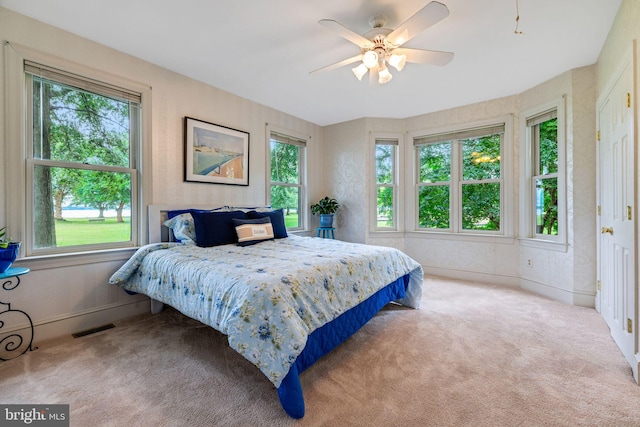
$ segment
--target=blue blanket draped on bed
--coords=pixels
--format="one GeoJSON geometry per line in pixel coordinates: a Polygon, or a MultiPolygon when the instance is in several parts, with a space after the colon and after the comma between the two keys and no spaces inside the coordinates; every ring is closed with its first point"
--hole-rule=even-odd
{"type": "Polygon", "coordinates": [[[110,282],[122,286],[125,290],[141,293],[168,304],[190,317],[209,325],[227,335],[231,347],[258,367],[278,389],[281,403],[291,417],[301,417],[304,413],[304,404],[297,374],[353,333],[390,300],[417,309],[421,298],[422,268],[417,262],[396,249],[314,238],[292,236],[244,247],[230,244],[203,249],[192,244],[163,243],[144,246],[111,277],[110,282]]]}
{"type": "Polygon", "coordinates": [[[352,335],[373,317],[383,306],[392,301],[398,300],[406,296],[406,290],[411,276],[407,274],[377,292],[362,303],[339,316],[339,317],[319,328],[309,335],[305,348],[299,356],[278,389],[278,394],[283,408],[288,415],[294,418],[303,418],[305,410],[303,394],[299,378],[299,374],[352,335]]]}

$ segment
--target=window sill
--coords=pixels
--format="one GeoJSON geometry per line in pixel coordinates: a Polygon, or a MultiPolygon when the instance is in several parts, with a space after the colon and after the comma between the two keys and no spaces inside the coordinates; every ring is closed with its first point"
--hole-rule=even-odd
{"type": "Polygon", "coordinates": [[[520,245],[523,247],[528,247],[541,249],[559,252],[568,252],[568,244],[561,242],[529,238],[520,238],[520,245]]]}
{"type": "Polygon", "coordinates": [[[513,236],[493,235],[485,235],[461,233],[433,232],[428,232],[414,231],[405,233],[405,237],[414,238],[445,240],[462,241],[469,242],[488,243],[509,244],[513,244],[515,239],[513,236]]]}
{"type": "Polygon", "coordinates": [[[405,233],[400,231],[395,230],[385,231],[379,230],[375,230],[377,231],[370,231],[368,235],[371,238],[401,238],[405,237],[405,233]]]}
{"type": "Polygon", "coordinates": [[[123,248],[95,251],[75,253],[34,256],[16,259],[15,264],[20,266],[29,268],[34,271],[41,270],[82,265],[116,261],[125,261],[129,259],[138,248],[135,247],[131,248],[123,248]]]}

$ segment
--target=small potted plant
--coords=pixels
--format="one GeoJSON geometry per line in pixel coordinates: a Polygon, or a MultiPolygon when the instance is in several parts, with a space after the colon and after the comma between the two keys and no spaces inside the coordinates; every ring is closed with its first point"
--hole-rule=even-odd
{"type": "Polygon", "coordinates": [[[2,227],[0,230],[0,273],[4,273],[8,269],[9,269],[17,257],[19,250],[20,246],[20,242],[15,242],[8,238],[6,234],[6,227],[2,227]]]}
{"type": "Polygon", "coordinates": [[[335,198],[324,197],[316,203],[311,205],[311,214],[320,216],[320,226],[330,228],[333,224],[333,217],[335,213],[339,208],[339,204],[335,198]]]}

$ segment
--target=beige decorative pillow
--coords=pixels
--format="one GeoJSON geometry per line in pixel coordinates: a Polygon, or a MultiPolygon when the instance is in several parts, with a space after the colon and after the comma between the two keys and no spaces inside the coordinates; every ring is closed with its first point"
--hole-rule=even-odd
{"type": "Polygon", "coordinates": [[[233,219],[238,239],[238,244],[241,246],[245,246],[255,244],[262,241],[274,239],[274,231],[269,217],[254,219],[233,219]]]}

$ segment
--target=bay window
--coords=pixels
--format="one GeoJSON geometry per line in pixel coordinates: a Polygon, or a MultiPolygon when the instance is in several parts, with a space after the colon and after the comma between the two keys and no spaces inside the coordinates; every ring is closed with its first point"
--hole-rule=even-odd
{"type": "Polygon", "coordinates": [[[415,136],[413,140],[416,165],[416,231],[435,231],[462,234],[466,233],[481,234],[505,234],[504,216],[505,208],[505,168],[502,161],[505,149],[505,123],[498,124],[427,135],[415,136]]]}

